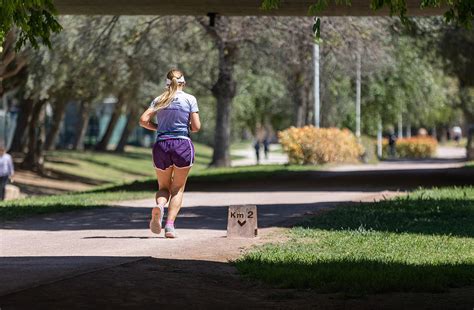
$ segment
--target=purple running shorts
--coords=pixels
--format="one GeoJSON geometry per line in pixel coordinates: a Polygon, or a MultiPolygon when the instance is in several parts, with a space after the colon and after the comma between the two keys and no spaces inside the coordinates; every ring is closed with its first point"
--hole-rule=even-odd
{"type": "Polygon", "coordinates": [[[153,158],[154,167],[157,169],[164,170],[174,165],[174,166],[179,168],[192,167],[194,160],[194,146],[191,140],[185,139],[175,138],[177,139],[169,139],[155,142],[152,152],[153,158]]]}

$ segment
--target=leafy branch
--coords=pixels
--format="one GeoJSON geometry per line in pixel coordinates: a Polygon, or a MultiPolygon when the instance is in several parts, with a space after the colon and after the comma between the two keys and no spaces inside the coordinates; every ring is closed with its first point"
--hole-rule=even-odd
{"type": "Polygon", "coordinates": [[[51,48],[51,42],[50,38],[52,33],[58,33],[63,29],[55,17],[57,13],[52,0],[0,0],[0,44],[3,44],[5,37],[10,30],[18,27],[18,39],[16,45],[17,51],[28,42],[35,48],[38,48],[40,43],[51,48]]]}
{"type": "MultiPolygon", "coordinates": [[[[474,18],[474,1],[470,0],[422,0],[420,4],[421,9],[430,7],[434,8],[438,8],[443,5],[447,5],[447,10],[444,14],[444,16],[446,23],[453,23],[458,26],[462,26],[468,29],[471,29],[474,18]]],[[[407,5],[406,0],[370,0],[370,9],[375,11],[383,8],[388,7],[391,16],[395,15],[399,16],[403,24],[410,25],[410,21],[407,17],[407,5]]],[[[308,15],[316,16],[319,15],[327,9],[331,2],[333,2],[337,5],[344,5],[351,6],[351,0],[318,0],[308,8],[308,15]]],[[[281,0],[262,0],[261,8],[267,10],[278,9],[281,3],[281,0]]],[[[319,18],[316,18],[313,30],[317,39],[319,40],[320,32],[320,22],[319,18]]]]}

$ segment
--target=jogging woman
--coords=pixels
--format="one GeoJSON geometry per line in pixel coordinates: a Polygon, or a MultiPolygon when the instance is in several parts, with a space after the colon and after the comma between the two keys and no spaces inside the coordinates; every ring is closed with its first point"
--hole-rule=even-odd
{"type": "Polygon", "coordinates": [[[173,69],[167,73],[166,91],[152,101],[149,108],[140,117],[140,126],[150,130],[157,131],[157,137],[152,150],[153,160],[158,182],[158,191],[155,196],[157,206],[153,208],[150,224],[150,230],[156,234],[160,234],[162,227],[162,223],[165,206],[168,202],[168,212],[165,227],[165,238],[177,238],[174,222],[181,207],[187,178],[194,161],[194,147],[189,136],[189,132],[198,132],[201,126],[198,111],[198,105],[195,97],[183,91],[185,84],[184,74],[180,70],[173,69]],[[151,121],[156,115],[156,123],[151,121]]]}

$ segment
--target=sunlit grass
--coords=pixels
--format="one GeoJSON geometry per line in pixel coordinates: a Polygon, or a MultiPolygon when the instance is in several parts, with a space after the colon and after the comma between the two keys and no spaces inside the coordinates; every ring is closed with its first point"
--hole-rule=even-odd
{"type": "Polygon", "coordinates": [[[374,203],[366,203],[337,208],[333,211],[308,219],[288,232],[289,239],[286,243],[266,245],[250,252],[236,262],[237,269],[246,276],[266,282],[279,287],[300,288],[309,288],[324,292],[369,293],[395,291],[442,291],[448,288],[474,284],[474,187],[419,190],[407,197],[374,203]]]}

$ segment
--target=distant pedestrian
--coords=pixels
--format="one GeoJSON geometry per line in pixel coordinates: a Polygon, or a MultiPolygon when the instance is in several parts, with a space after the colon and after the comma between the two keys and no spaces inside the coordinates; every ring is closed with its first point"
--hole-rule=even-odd
{"type": "Polygon", "coordinates": [[[257,165],[261,164],[260,163],[260,142],[257,138],[254,144],[254,149],[255,149],[257,165]]]}
{"type": "Polygon", "coordinates": [[[269,156],[269,145],[270,145],[268,137],[266,137],[263,141],[264,151],[265,159],[268,160],[269,156]]]}
{"type": "Polygon", "coordinates": [[[389,148],[389,152],[391,157],[395,157],[396,153],[396,144],[397,138],[395,134],[393,133],[391,133],[388,140],[389,148]]]}
{"type": "Polygon", "coordinates": [[[462,137],[462,130],[460,126],[454,126],[452,130],[453,134],[453,138],[455,142],[459,145],[462,137]]]}
{"type": "Polygon", "coordinates": [[[5,189],[8,182],[8,181],[12,179],[14,174],[14,167],[11,155],[7,153],[6,152],[5,147],[0,145],[0,199],[4,201],[5,195],[5,189]]]}

